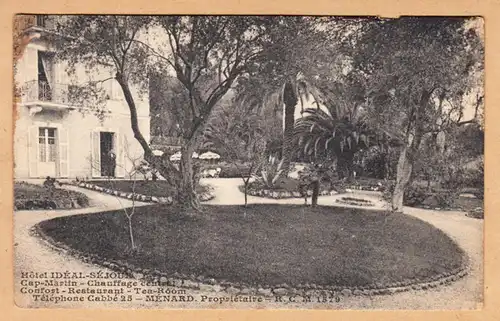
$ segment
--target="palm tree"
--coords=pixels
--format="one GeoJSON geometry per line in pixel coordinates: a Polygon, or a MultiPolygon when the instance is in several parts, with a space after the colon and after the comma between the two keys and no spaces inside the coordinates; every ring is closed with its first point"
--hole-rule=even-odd
{"type": "Polygon", "coordinates": [[[295,70],[294,73],[283,76],[272,80],[255,78],[246,80],[242,90],[237,94],[237,100],[267,115],[268,127],[272,127],[273,133],[267,136],[272,140],[271,144],[276,150],[277,144],[281,144],[279,156],[283,161],[283,174],[287,172],[294,155],[294,126],[296,121],[295,116],[297,109],[300,108],[300,113],[305,114],[306,100],[312,100],[318,106],[322,105],[321,95],[313,83],[302,72],[295,70]]]}
{"type": "Polygon", "coordinates": [[[305,155],[314,155],[316,158],[321,152],[335,156],[337,161],[337,172],[340,178],[352,178],[354,171],[353,166],[354,156],[360,149],[369,147],[370,141],[370,137],[374,135],[368,128],[364,119],[363,110],[360,105],[356,105],[350,110],[339,108],[338,105],[331,105],[326,112],[324,109],[307,109],[303,118],[297,120],[294,127],[294,136],[296,144],[302,149],[305,155]]]}
{"type": "Polygon", "coordinates": [[[328,74],[337,74],[341,55],[336,50],[333,32],[328,32],[317,27],[325,22],[320,18],[310,17],[272,17],[279,20],[278,28],[273,29],[269,35],[272,44],[265,48],[262,59],[246,77],[240,77],[237,92],[239,98],[251,101],[251,103],[274,113],[274,117],[282,121],[280,128],[280,134],[275,135],[282,137],[281,156],[283,163],[284,174],[288,171],[293,153],[293,142],[295,115],[299,107],[302,113],[306,107],[306,101],[312,97],[317,106],[321,105],[320,94],[315,83],[318,77],[328,74]]]}

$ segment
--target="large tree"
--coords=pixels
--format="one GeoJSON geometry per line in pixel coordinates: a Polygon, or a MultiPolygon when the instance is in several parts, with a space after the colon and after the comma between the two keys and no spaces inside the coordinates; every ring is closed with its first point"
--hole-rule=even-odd
{"type": "Polygon", "coordinates": [[[341,65],[339,61],[340,56],[335,50],[337,41],[344,28],[339,28],[350,25],[350,20],[331,17],[276,17],[276,24],[269,32],[270,44],[264,48],[263,54],[250,75],[250,79],[240,84],[238,93],[255,104],[272,111],[282,122],[280,143],[282,144],[280,153],[283,160],[283,166],[286,172],[293,157],[295,146],[293,140],[296,111],[300,108],[302,113],[312,101],[317,107],[322,103],[321,94],[316,86],[317,80],[325,74],[337,74],[341,65]]]}
{"type": "Polygon", "coordinates": [[[483,62],[483,45],[479,33],[481,26],[474,25],[475,21],[462,18],[420,17],[404,17],[397,19],[381,19],[367,23],[357,43],[353,57],[353,68],[362,72],[368,78],[367,96],[370,106],[370,119],[393,139],[398,140],[401,145],[400,154],[397,167],[396,184],[392,200],[393,211],[402,211],[404,191],[413,178],[413,167],[418,157],[426,136],[446,131],[448,127],[463,123],[460,119],[467,104],[467,97],[480,91],[483,62]]]}
{"type": "Polygon", "coordinates": [[[260,54],[268,27],[273,24],[272,19],[266,17],[212,16],[86,16],[80,15],[64,17],[58,27],[54,39],[59,57],[68,61],[73,65],[81,63],[90,68],[94,68],[98,65],[104,65],[114,70],[114,78],[120,85],[129,108],[131,125],[135,137],[144,150],[144,158],[149,162],[165,177],[178,187],[178,202],[192,208],[198,208],[199,204],[193,185],[193,166],[191,156],[199,144],[206,124],[214,108],[240,76],[246,73],[260,54]],[[183,142],[181,151],[182,155],[179,171],[167,158],[158,159],[154,155],[138,126],[136,100],[130,85],[147,84],[147,75],[151,69],[166,69],[171,71],[183,87],[188,99],[188,104],[174,107],[182,110],[184,117],[180,130],[183,142]]]}

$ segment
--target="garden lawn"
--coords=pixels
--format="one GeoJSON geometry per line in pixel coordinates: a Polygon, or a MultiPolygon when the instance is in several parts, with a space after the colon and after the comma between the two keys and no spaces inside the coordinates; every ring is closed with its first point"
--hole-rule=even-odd
{"type": "Polygon", "coordinates": [[[71,247],[90,254],[97,254],[103,258],[125,260],[137,267],[161,271],[170,274],[177,272],[187,275],[207,277],[252,285],[270,286],[285,283],[293,286],[304,284],[354,286],[401,281],[418,277],[422,279],[462,266],[464,253],[449,237],[431,225],[415,218],[401,214],[386,216],[384,212],[321,206],[314,208],[295,205],[274,205],[254,204],[246,209],[242,206],[202,206],[202,213],[194,215],[184,215],[177,207],[158,205],[136,208],[133,224],[138,249],[135,254],[130,254],[127,223],[122,211],[113,211],[95,214],[61,217],[39,223],[40,228],[50,237],[71,247]]]}
{"type": "MultiPolygon", "coordinates": [[[[167,181],[163,180],[151,181],[153,180],[136,180],[135,183],[135,193],[149,196],[162,197],[171,196],[176,195],[177,191],[174,187],[170,185],[167,181]]],[[[89,183],[108,189],[118,190],[119,191],[128,193],[132,193],[134,188],[134,180],[98,180],[96,181],[89,181],[89,183]]],[[[207,186],[197,186],[197,193],[202,193],[207,190],[207,186]]]]}

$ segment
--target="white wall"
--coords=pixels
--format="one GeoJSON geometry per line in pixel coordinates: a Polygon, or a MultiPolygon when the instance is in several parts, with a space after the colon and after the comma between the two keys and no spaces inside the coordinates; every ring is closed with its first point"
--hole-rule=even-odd
{"type": "MultiPolygon", "coordinates": [[[[116,80],[110,80],[105,83],[106,88],[110,91],[110,99],[106,101],[107,109],[111,112],[101,121],[92,113],[84,114],[78,109],[74,110],[64,109],[60,111],[55,111],[47,108],[34,115],[29,115],[29,108],[23,104],[27,101],[21,101],[16,105],[17,117],[14,138],[15,178],[29,178],[28,139],[29,129],[39,123],[57,124],[69,131],[69,177],[84,176],[91,176],[91,166],[89,158],[91,154],[91,131],[97,128],[111,128],[123,134],[129,144],[130,153],[136,156],[143,154],[142,149],[133,136],[130,123],[130,113],[122,92],[116,80]]],[[[18,86],[22,87],[25,82],[38,80],[38,50],[46,50],[48,45],[39,39],[34,39],[26,48],[18,62],[15,77],[18,86]]],[[[91,72],[87,72],[83,66],[77,66],[75,75],[69,75],[66,71],[66,64],[60,63],[54,66],[55,75],[54,79],[55,83],[70,84],[83,84],[91,80],[97,80],[112,77],[112,70],[102,67],[97,68],[91,72]]],[[[137,88],[132,85],[132,93],[136,101],[139,120],[139,127],[148,143],[150,138],[149,99],[147,94],[139,96],[137,88]]],[[[92,109],[93,106],[84,106],[84,108],[92,109]]]]}

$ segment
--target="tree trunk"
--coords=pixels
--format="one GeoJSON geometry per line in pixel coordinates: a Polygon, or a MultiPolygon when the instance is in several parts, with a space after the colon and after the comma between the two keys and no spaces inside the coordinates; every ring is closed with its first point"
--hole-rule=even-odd
{"type": "Polygon", "coordinates": [[[384,154],[383,161],[383,172],[382,179],[389,179],[391,174],[390,171],[390,155],[387,153],[388,154],[384,154]]]}
{"type": "Polygon", "coordinates": [[[122,73],[117,72],[115,78],[121,87],[130,112],[130,116],[131,128],[134,134],[134,138],[139,142],[144,152],[144,159],[150,164],[173,186],[178,186],[180,178],[179,172],[166,156],[164,157],[158,157],[154,156],[148,142],[146,141],[139,128],[137,110],[134,99],[131,92],[127,81],[122,73]]]}
{"type": "Polygon", "coordinates": [[[199,209],[200,203],[198,197],[196,193],[195,188],[193,165],[192,155],[194,151],[194,146],[189,142],[181,147],[181,151],[180,170],[181,176],[180,185],[178,191],[178,196],[177,198],[180,204],[187,208],[199,209]]]}
{"type": "Polygon", "coordinates": [[[311,185],[312,185],[312,195],[311,202],[313,207],[317,206],[318,199],[319,193],[319,185],[320,185],[318,180],[314,180],[311,185]]]}
{"type": "Polygon", "coordinates": [[[282,167],[284,173],[288,173],[290,166],[292,156],[293,148],[293,144],[294,124],[295,120],[294,118],[295,108],[298,102],[298,98],[293,88],[293,84],[288,81],[285,85],[283,93],[284,111],[284,126],[282,152],[283,165],[282,167]]]}
{"type": "Polygon", "coordinates": [[[129,233],[130,240],[131,242],[131,246],[132,250],[135,250],[136,248],[135,242],[133,234],[132,216],[128,217],[127,216],[128,221],[129,233]]]}
{"type": "Polygon", "coordinates": [[[392,210],[396,212],[402,212],[403,209],[404,193],[406,189],[411,183],[413,179],[413,165],[422,141],[423,133],[424,133],[422,127],[424,121],[422,117],[428,104],[432,91],[428,91],[424,89],[421,95],[419,104],[415,111],[413,123],[410,119],[408,126],[408,129],[406,133],[406,142],[402,150],[397,164],[396,183],[392,198],[392,210]],[[410,140],[412,124],[414,129],[413,139],[410,140]]]}
{"type": "Polygon", "coordinates": [[[412,170],[412,165],[409,157],[408,156],[408,151],[409,147],[405,146],[402,150],[398,161],[396,177],[396,184],[393,192],[392,199],[392,210],[396,212],[402,212],[403,208],[404,193],[410,181],[412,170]]]}
{"type": "Polygon", "coordinates": [[[245,206],[246,208],[248,203],[247,196],[247,190],[248,182],[245,182],[244,185],[244,194],[245,206]]]}

